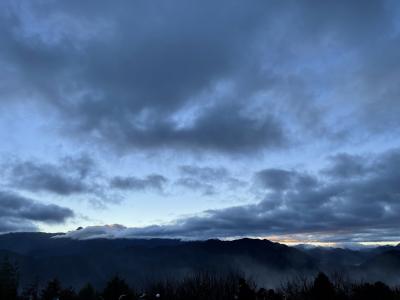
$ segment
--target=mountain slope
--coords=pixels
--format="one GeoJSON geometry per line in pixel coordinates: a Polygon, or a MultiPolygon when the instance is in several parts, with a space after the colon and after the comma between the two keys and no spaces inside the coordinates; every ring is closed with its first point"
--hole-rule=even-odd
{"type": "Polygon", "coordinates": [[[88,281],[101,285],[113,275],[117,273],[131,281],[140,281],[167,276],[177,278],[189,272],[205,270],[220,272],[240,271],[253,274],[257,270],[273,272],[277,274],[292,271],[307,271],[316,269],[314,262],[308,255],[294,248],[264,240],[243,239],[232,241],[209,240],[205,241],[185,242],[174,240],[153,239],[149,240],[121,239],[100,239],[79,241],[66,238],[54,238],[53,234],[30,233],[16,233],[0,236],[0,248],[19,264],[21,272],[21,280],[24,285],[37,278],[41,283],[56,276],[66,284],[78,287],[88,281]]]}

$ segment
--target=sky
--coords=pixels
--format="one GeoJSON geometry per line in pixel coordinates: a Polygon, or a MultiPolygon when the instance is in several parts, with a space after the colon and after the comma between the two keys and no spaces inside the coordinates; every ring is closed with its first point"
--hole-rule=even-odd
{"type": "Polygon", "coordinates": [[[320,243],[386,243],[400,241],[400,31],[400,5],[398,1],[316,1],[230,0],[118,1],[18,1],[4,0],[0,7],[0,232],[29,231],[64,232],[75,238],[110,237],[166,237],[190,239],[257,237],[289,242],[320,243]]]}

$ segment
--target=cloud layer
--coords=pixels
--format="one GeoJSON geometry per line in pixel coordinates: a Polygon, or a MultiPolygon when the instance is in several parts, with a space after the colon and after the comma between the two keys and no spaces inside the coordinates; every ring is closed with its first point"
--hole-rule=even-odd
{"type": "Polygon", "coordinates": [[[34,99],[49,105],[58,112],[64,131],[88,137],[121,150],[136,149],[149,150],[172,149],[229,153],[245,153],[269,149],[283,149],[299,141],[297,134],[300,129],[303,137],[325,136],[336,139],[353,133],[350,129],[357,125],[358,130],[391,130],[397,125],[399,86],[396,71],[399,67],[396,55],[400,46],[396,21],[397,5],[392,1],[355,1],[334,1],[323,5],[307,1],[301,2],[257,1],[253,4],[205,1],[177,1],[173,5],[123,2],[119,8],[104,1],[89,2],[84,6],[79,1],[30,3],[6,2],[2,3],[0,61],[5,68],[4,78],[9,78],[0,90],[5,100],[34,99]],[[363,126],[367,115],[371,126],[363,126]],[[342,119],[341,126],[336,122],[330,121],[336,118],[342,119]],[[345,105],[350,98],[354,105],[345,105]],[[321,96],[326,105],[320,105],[321,96]],[[391,110],[381,109],[389,105],[391,110]]]}
{"type": "Polygon", "coordinates": [[[2,200],[3,228],[33,228],[37,222],[52,223],[70,218],[66,211],[52,221],[43,217],[64,208],[42,204],[56,201],[94,219],[98,215],[79,203],[94,203],[103,209],[104,220],[97,220],[95,224],[122,221],[150,224],[155,220],[171,220],[170,216],[193,214],[166,225],[112,229],[128,236],[226,237],[248,235],[293,234],[331,239],[383,239],[396,238],[399,192],[398,156],[400,129],[400,4],[394,0],[285,1],[210,1],[178,0],[171,3],[123,0],[118,6],[106,1],[52,1],[28,2],[7,0],[0,3],[0,161],[1,167],[0,188],[8,191],[1,197],[26,203],[11,209],[9,200],[2,200]],[[162,207],[162,212],[153,212],[153,205],[162,207]],[[33,216],[24,211],[24,206],[32,208],[33,216]]]}
{"type": "Polygon", "coordinates": [[[0,232],[25,231],[36,231],[38,227],[37,227],[36,222],[46,223],[50,224],[63,223],[68,219],[74,217],[73,211],[67,208],[58,206],[53,204],[43,204],[28,198],[23,197],[13,193],[5,191],[0,191],[0,232]]]}
{"type": "Polygon", "coordinates": [[[148,189],[153,189],[158,191],[162,191],[164,187],[168,180],[168,179],[161,175],[157,174],[147,175],[144,179],[132,176],[128,177],[124,177],[118,176],[111,179],[110,184],[111,188],[119,189],[124,190],[136,190],[142,191],[148,189]]]}
{"type": "MultiPolygon", "coordinates": [[[[74,238],[90,238],[94,236],[103,235],[110,238],[121,237],[179,237],[188,239],[203,238],[250,236],[295,235],[305,238],[332,242],[355,241],[377,241],[382,240],[382,232],[386,232],[384,238],[396,240],[400,239],[397,229],[400,224],[399,218],[400,210],[399,200],[400,190],[400,149],[395,149],[381,154],[364,158],[365,165],[370,171],[366,174],[351,178],[342,176],[343,168],[341,159],[334,159],[330,170],[342,169],[332,178],[333,171],[328,173],[329,177],[321,177],[319,181],[311,175],[289,170],[268,169],[257,172],[255,176],[258,186],[266,192],[265,199],[257,204],[231,207],[225,209],[204,211],[201,215],[179,219],[172,224],[140,228],[110,227],[89,227],[78,232],[70,232],[67,236],[74,238]]],[[[354,171],[354,164],[361,158],[345,156],[349,161],[347,173],[354,171]]]]}
{"type": "Polygon", "coordinates": [[[87,181],[88,176],[91,176],[94,171],[94,161],[87,156],[76,157],[78,158],[67,157],[63,158],[62,161],[57,164],[44,163],[31,161],[17,161],[8,163],[5,167],[7,176],[11,185],[20,189],[36,192],[49,192],[55,194],[66,196],[74,194],[86,193],[91,192],[92,188],[87,181]]]}

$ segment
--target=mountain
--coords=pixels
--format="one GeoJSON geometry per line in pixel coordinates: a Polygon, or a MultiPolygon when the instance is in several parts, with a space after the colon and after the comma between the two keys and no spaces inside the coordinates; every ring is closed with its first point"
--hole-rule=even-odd
{"type": "Polygon", "coordinates": [[[366,261],[360,266],[359,271],[365,279],[370,280],[382,280],[383,277],[387,283],[394,284],[399,284],[400,272],[400,247],[398,246],[386,251],[381,253],[371,258],[366,261]]]}
{"type": "Polygon", "coordinates": [[[368,260],[364,263],[363,263],[361,267],[365,269],[378,268],[385,268],[387,272],[388,271],[390,270],[398,272],[400,271],[400,249],[396,249],[394,250],[390,250],[380,254],[368,260]]]}
{"type": "MultiPolygon", "coordinates": [[[[64,283],[78,288],[88,281],[92,282],[96,285],[102,285],[113,275],[118,274],[136,283],[164,277],[179,278],[190,272],[204,270],[218,272],[240,271],[250,275],[265,274],[278,280],[278,275],[285,276],[291,272],[302,272],[315,271],[317,267],[311,257],[300,250],[266,240],[250,239],[243,239],[231,241],[212,240],[184,242],[179,240],[161,239],[107,239],[77,240],[55,237],[55,234],[37,233],[13,233],[0,236],[0,256],[7,256],[18,264],[21,275],[21,284],[25,285],[37,280],[42,283],[57,276],[64,283]]],[[[259,280],[265,280],[259,275],[259,280]]]]}
{"type": "Polygon", "coordinates": [[[342,248],[326,247],[316,247],[312,248],[302,248],[304,252],[313,257],[314,261],[319,267],[325,271],[331,270],[332,271],[346,270],[349,268],[361,265],[364,262],[375,255],[375,253],[371,251],[359,250],[355,250],[342,248]]]}
{"type": "Polygon", "coordinates": [[[0,235],[0,257],[7,257],[18,264],[22,286],[37,281],[42,284],[51,279],[57,277],[67,286],[79,288],[88,281],[102,287],[111,276],[118,274],[137,286],[152,280],[164,278],[178,279],[197,271],[208,271],[222,273],[241,272],[261,284],[271,286],[278,285],[292,276],[314,275],[318,270],[330,273],[338,271],[356,280],[381,280],[390,283],[399,283],[400,273],[400,247],[381,247],[358,250],[335,248],[295,248],[266,240],[254,239],[241,239],[229,241],[214,240],[198,241],[184,241],[172,239],[102,239],[78,240],[62,237],[58,234],[40,233],[13,233],[0,235]]]}

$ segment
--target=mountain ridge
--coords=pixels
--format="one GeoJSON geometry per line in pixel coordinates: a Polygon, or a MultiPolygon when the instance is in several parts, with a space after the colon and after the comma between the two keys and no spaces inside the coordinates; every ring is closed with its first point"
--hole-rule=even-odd
{"type": "MultiPolygon", "coordinates": [[[[0,258],[7,256],[19,265],[21,272],[21,282],[26,285],[37,279],[42,283],[55,277],[72,286],[79,287],[89,281],[98,286],[103,285],[111,276],[118,274],[133,281],[142,281],[149,278],[182,277],[186,274],[199,271],[225,272],[238,271],[250,276],[257,277],[261,280],[273,280],[277,282],[299,274],[314,274],[319,271],[333,272],[334,271],[349,272],[353,274],[371,273],[374,278],[382,275],[387,267],[385,257],[400,262],[400,256],[390,256],[390,251],[398,251],[396,247],[370,249],[361,251],[336,248],[321,248],[299,249],[265,239],[255,239],[245,238],[233,240],[222,240],[214,239],[199,241],[184,241],[176,239],[108,239],[104,238],[81,240],[59,237],[58,233],[12,233],[0,235],[0,258]]],[[[392,270],[390,274],[395,275],[397,270],[392,270]]]]}

